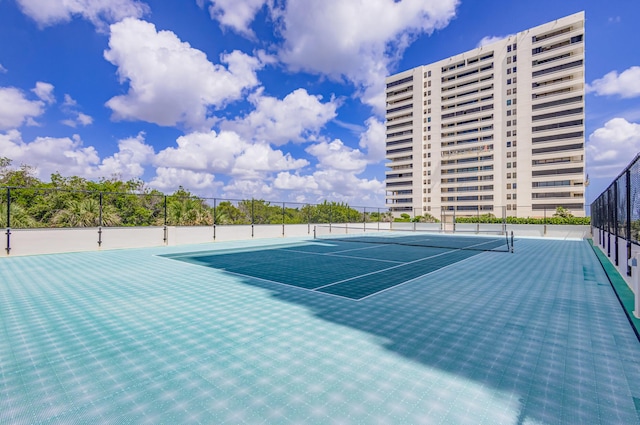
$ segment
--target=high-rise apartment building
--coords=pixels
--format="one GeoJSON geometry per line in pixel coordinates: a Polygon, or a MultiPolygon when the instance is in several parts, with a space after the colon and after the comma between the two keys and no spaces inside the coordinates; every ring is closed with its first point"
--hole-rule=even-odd
{"type": "Polygon", "coordinates": [[[443,215],[471,215],[491,213],[497,216],[539,217],[553,213],[558,206],[565,207],[577,216],[584,216],[585,156],[584,11],[518,33],[501,40],[443,60],[391,76],[386,79],[386,156],[388,160],[386,176],[387,205],[396,216],[404,212],[414,216],[428,213],[439,219],[443,215]]]}

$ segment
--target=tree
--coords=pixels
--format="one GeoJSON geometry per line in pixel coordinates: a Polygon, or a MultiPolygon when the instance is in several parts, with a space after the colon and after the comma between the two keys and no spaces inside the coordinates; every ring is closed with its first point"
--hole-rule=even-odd
{"type": "Polygon", "coordinates": [[[553,217],[563,218],[565,219],[572,218],[573,216],[570,212],[570,211],[565,208],[561,206],[557,206],[556,209],[555,214],[554,212],[553,217]]]}
{"type": "MultiPolygon", "coordinates": [[[[100,225],[100,206],[98,201],[92,198],[86,198],[81,200],[72,200],[68,203],[67,207],[56,212],[51,221],[55,225],[62,227],[96,227],[100,225]]],[[[114,226],[119,224],[121,220],[116,211],[112,206],[103,206],[102,213],[102,225],[107,226],[114,226]]]]}

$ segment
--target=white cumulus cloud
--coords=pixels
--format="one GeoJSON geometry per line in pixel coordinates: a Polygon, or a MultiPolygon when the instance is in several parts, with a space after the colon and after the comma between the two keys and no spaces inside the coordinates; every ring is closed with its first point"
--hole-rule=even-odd
{"type": "Polygon", "coordinates": [[[362,152],[357,149],[353,149],[347,146],[341,140],[337,139],[331,142],[323,142],[309,146],[306,151],[316,157],[319,162],[318,167],[322,169],[328,169],[355,172],[363,172],[368,162],[362,152]]]}
{"type": "Polygon", "coordinates": [[[619,74],[616,70],[608,73],[602,78],[594,80],[591,84],[587,86],[587,92],[593,92],[598,95],[609,96],[619,96],[622,98],[631,98],[640,96],[640,66],[633,66],[619,74]]]}
{"type": "Polygon", "coordinates": [[[281,8],[272,8],[272,15],[279,25],[285,43],[279,54],[282,61],[295,71],[301,70],[329,76],[337,80],[346,79],[355,85],[365,103],[374,107],[378,113],[382,113],[384,106],[384,77],[390,73],[391,67],[401,56],[405,49],[418,35],[431,33],[435,30],[446,26],[455,16],[458,0],[328,0],[322,1],[290,0],[281,8]]]}
{"type": "Polygon", "coordinates": [[[500,41],[513,35],[514,34],[509,34],[511,35],[503,36],[486,36],[481,39],[478,43],[476,47],[482,47],[500,41]]]}
{"type": "Polygon", "coordinates": [[[75,16],[81,17],[93,23],[99,31],[105,31],[110,23],[116,22],[128,17],[141,17],[150,12],[149,6],[144,3],[133,0],[16,0],[23,13],[31,18],[42,27],[50,26],[58,23],[70,21],[75,16]]]}
{"type": "Polygon", "coordinates": [[[256,14],[267,2],[267,0],[209,0],[210,4],[209,11],[212,19],[219,21],[222,26],[226,27],[246,36],[253,38],[254,34],[250,27],[251,22],[253,21],[256,14]]]}
{"type": "Polygon", "coordinates": [[[48,104],[52,104],[56,102],[55,97],[53,94],[54,87],[52,84],[44,82],[37,82],[35,87],[32,90],[36,95],[40,99],[48,104]]]}
{"type": "Polygon", "coordinates": [[[216,188],[221,185],[214,181],[215,177],[213,174],[205,172],[198,172],[190,170],[168,167],[158,167],[154,178],[150,181],[149,186],[153,188],[157,189],[166,193],[175,191],[181,186],[194,193],[204,196],[212,196],[215,192],[216,188]]]}
{"type": "Polygon", "coordinates": [[[385,124],[374,117],[371,117],[365,121],[366,127],[366,131],[360,135],[359,146],[362,148],[367,150],[367,160],[372,163],[383,161],[386,155],[386,133],[385,124]]]}
{"type": "Polygon", "coordinates": [[[602,127],[597,129],[590,135],[586,147],[587,161],[590,177],[614,177],[621,172],[633,156],[640,151],[640,124],[629,122],[623,118],[614,118],[609,121],[602,127]]]}
{"type": "Polygon", "coordinates": [[[144,143],[144,134],[118,141],[118,151],[111,156],[101,159],[96,149],[92,146],[86,146],[78,135],[60,138],[50,137],[38,137],[30,142],[23,141],[21,133],[16,130],[10,130],[4,134],[0,133],[0,151],[2,155],[11,159],[14,163],[27,164],[35,167],[37,177],[44,180],[48,179],[51,174],[58,172],[65,176],[78,176],[90,179],[95,179],[116,175],[126,180],[143,176],[144,170],[144,165],[148,165],[152,161],[154,152],[152,147],[144,143]]]}
{"type": "Polygon", "coordinates": [[[0,130],[15,129],[25,124],[35,124],[33,119],[43,114],[45,105],[42,100],[32,101],[27,99],[22,91],[16,88],[10,87],[0,87],[0,130]]]}
{"type": "Polygon", "coordinates": [[[221,123],[222,128],[232,130],[240,134],[246,139],[278,145],[283,145],[289,142],[303,142],[309,140],[315,140],[320,130],[325,124],[336,116],[337,102],[333,99],[322,104],[322,96],[311,95],[304,89],[298,89],[288,94],[283,100],[263,95],[261,89],[248,99],[253,103],[255,109],[245,117],[221,123]]]}
{"type": "Polygon", "coordinates": [[[199,129],[210,127],[211,108],[219,108],[231,101],[240,99],[247,90],[259,84],[256,73],[263,65],[259,59],[237,51],[222,55],[221,61],[225,66],[212,64],[203,52],[182,41],[171,31],[157,31],[154,25],[144,21],[129,18],[111,26],[109,49],[104,52],[104,57],[117,67],[121,82],[128,82],[129,89],[127,94],[114,97],[105,104],[113,110],[114,119],[149,121],[164,126],[183,124],[188,128],[199,129]]]}

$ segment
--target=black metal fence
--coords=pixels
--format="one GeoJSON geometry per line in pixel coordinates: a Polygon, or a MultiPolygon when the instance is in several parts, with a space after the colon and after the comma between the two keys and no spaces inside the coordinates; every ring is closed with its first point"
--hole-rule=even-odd
{"type": "MultiPolygon", "coordinates": [[[[611,258],[612,252],[616,266],[620,264],[619,251],[621,241],[626,244],[626,251],[627,255],[623,265],[631,258],[632,244],[640,245],[640,153],[635,158],[626,168],[596,200],[590,206],[592,225],[599,233],[599,239],[611,258]]],[[[631,268],[627,265],[627,274],[631,276],[631,268]]]]}
{"type": "Polygon", "coordinates": [[[167,195],[156,193],[125,193],[26,187],[0,187],[0,228],[6,228],[6,252],[11,249],[11,229],[71,228],[98,228],[98,245],[101,245],[102,228],[125,227],[164,226],[166,242],[167,226],[213,226],[215,235],[215,227],[221,225],[251,225],[253,235],[253,226],[265,224],[281,225],[284,235],[284,226],[289,224],[348,223],[376,223],[392,221],[393,217],[386,208],[353,206],[343,203],[325,201],[320,204],[269,201],[256,199],[243,199],[206,198],[191,196],[167,195]]]}

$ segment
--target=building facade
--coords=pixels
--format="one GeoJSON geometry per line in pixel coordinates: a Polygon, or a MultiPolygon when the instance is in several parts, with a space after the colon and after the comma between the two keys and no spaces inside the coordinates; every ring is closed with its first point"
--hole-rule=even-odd
{"type": "Polygon", "coordinates": [[[491,213],[497,216],[540,217],[552,214],[560,205],[576,216],[585,216],[585,154],[584,11],[518,33],[496,42],[431,64],[422,66],[391,76],[386,79],[386,202],[395,216],[405,213],[414,216],[429,214],[437,218],[450,215],[466,216],[491,213]]]}

